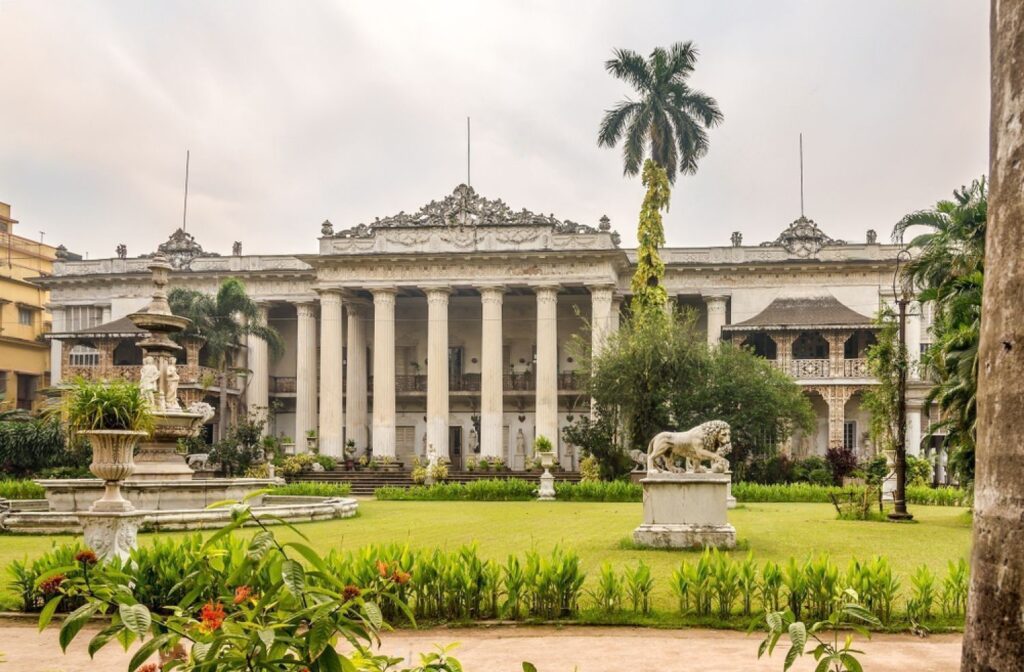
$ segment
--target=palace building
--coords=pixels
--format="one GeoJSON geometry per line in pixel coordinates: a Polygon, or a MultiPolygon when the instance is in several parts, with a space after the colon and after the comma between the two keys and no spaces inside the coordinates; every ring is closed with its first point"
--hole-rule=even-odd
{"type": "MultiPolygon", "coordinates": [[[[225,278],[238,277],[286,341],[284,356],[272,359],[264,342],[253,339],[239,355],[238,367],[248,373],[228,378],[230,413],[273,410],[270,432],[292,438],[300,451],[314,432],[322,454],[341,456],[346,441],[408,464],[414,455],[447,454],[456,469],[470,456],[504,458],[513,469],[523,469],[537,435],[553,440],[563,467],[574,470],[579,456],[561,437],[561,429],[590,408],[570,343],[584,333],[596,350],[616,327],[628,298],[636,251],[622,248],[606,216],[593,226],[512,208],[460,184],[452,194],[420,209],[337,230],[329,221],[321,225],[317,255],[242,255],[240,242],[227,257],[204,251],[192,236],[179,229],[157,249],[174,265],[170,285],[213,293],[225,278]]],[[[891,302],[898,246],[879,243],[873,230],[860,242],[833,240],[812,221],[801,216],[771,241],[745,246],[739,231],[722,247],[664,248],[665,284],[672,301],[695,310],[710,345],[725,339],[749,345],[797,380],[812,401],[820,422],[812,435],[794,437],[789,448],[797,455],[822,454],[829,446],[846,446],[867,455],[868,416],[860,405],[860,393],[875,383],[866,368],[865,348],[875,340],[872,318],[884,302],[891,302]]],[[[136,378],[141,363],[136,331],[124,317],[149,302],[149,256],[130,258],[121,245],[115,258],[55,261],[52,275],[37,281],[49,291],[53,325],[50,369],[55,384],[76,376],[136,378]]],[[[202,341],[194,341],[183,352],[180,389],[186,402],[218,395],[220,380],[205,363],[202,341]]],[[[908,451],[922,453],[922,383],[912,384],[908,424],[908,451]]],[[[927,314],[912,304],[907,330],[908,346],[915,360],[927,338],[927,314]]]]}

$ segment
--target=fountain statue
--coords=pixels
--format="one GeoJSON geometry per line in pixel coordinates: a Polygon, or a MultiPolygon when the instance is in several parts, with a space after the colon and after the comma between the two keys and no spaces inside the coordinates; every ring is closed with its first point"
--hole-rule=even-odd
{"type": "Polygon", "coordinates": [[[140,386],[150,402],[154,419],[154,430],[149,440],[143,441],[135,457],[136,467],[132,480],[192,480],[193,474],[184,457],[177,452],[177,439],[192,436],[202,419],[200,414],[182,410],[177,395],[179,377],[176,366],[178,353],[183,349],[170,338],[184,331],[191,323],[190,319],[172,314],[167,299],[166,288],[172,266],[162,255],[156,255],[149,266],[153,280],[154,289],[150,303],[141,310],[128,316],[133,325],[151,334],[137,344],[143,352],[143,364],[140,376],[140,386]]]}

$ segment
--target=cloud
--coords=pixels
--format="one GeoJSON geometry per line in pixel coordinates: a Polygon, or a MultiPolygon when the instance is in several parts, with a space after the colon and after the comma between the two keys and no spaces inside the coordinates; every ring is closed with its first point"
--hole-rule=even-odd
{"type": "Polygon", "coordinates": [[[693,83],[718,99],[726,116],[697,175],[679,180],[666,221],[670,246],[728,244],[730,231],[741,230],[749,244],[771,239],[799,214],[798,133],[805,134],[805,212],[834,237],[861,240],[869,227],[885,237],[901,214],[930,204],[987,169],[987,10],[973,3],[931,1],[818,3],[412,2],[273,2],[163,3],[0,0],[0,44],[5,44],[0,83],[5,102],[0,108],[0,199],[11,203],[26,235],[38,230],[89,256],[111,256],[116,243],[125,242],[133,254],[152,251],[181,221],[185,148],[192,150],[188,227],[206,248],[227,252],[232,240],[242,240],[248,253],[312,252],[323,218],[341,227],[421,206],[466,180],[465,117],[473,116],[472,183],[483,195],[588,224],[607,213],[630,244],[642,190],[638,180],[622,177],[620,152],[596,148],[595,132],[603,111],[630,92],[602,70],[613,46],[647,52],[654,46],[692,38],[702,51],[693,83]]]}

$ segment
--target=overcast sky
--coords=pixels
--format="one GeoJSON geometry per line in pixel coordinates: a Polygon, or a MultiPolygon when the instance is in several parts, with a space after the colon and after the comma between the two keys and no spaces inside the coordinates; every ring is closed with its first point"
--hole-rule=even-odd
{"type": "Polygon", "coordinates": [[[711,148],[697,175],[678,180],[666,224],[668,245],[724,245],[736,229],[749,245],[772,239],[799,214],[798,132],[804,134],[806,213],[833,237],[860,241],[871,227],[885,239],[902,214],[929,205],[986,170],[988,141],[988,8],[980,1],[722,2],[284,2],[185,2],[0,0],[0,201],[10,202],[21,233],[97,257],[113,256],[115,244],[125,242],[131,255],[152,251],[181,223],[185,149],[192,150],[188,228],[207,249],[228,254],[232,240],[242,240],[245,253],[311,253],[325,217],[339,229],[440,199],[466,178],[466,116],[472,116],[472,184],[483,196],[592,225],[605,212],[630,246],[643,189],[638,178],[623,178],[620,152],[595,146],[602,112],[631,92],[604,72],[603,63],[617,46],[648,53],[653,46],[693,39],[702,53],[691,83],[718,99],[726,120],[710,134],[711,148]]]}

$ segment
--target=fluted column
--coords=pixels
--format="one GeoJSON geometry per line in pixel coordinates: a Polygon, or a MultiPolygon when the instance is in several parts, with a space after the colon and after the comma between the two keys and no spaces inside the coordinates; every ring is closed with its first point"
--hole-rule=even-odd
{"type": "Polygon", "coordinates": [[[482,312],[481,372],[481,400],[480,437],[481,457],[504,457],[502,436],[503,420],[503,325],[502,321],[503,287],[485,287],[481,290],[482,312]]]}
{"type": "Polygon", "coordinates": [[[367,363],[366,320],[368,318],[365,305],[349,301],[346,308],[348,318],[347,341],[347,375],[345,400],[346,442],[350,440],[354,442],[358,454],[364,453],[367,447],[367,380],[368,376],[367,363]]]}
{"type": "Polygon", "coordinates": [[[550,440],[557,454],[559,443],[557,413],[557,286],[542,286],[536,288],[537,304],[536,388],[536,437],[543,436],[550,440]]]}
{"type": "Polygon", "coordinates": [[[428,304],[427,429],[427,456],[448,459],[449,424],[448,314],[449,290],[446,286],[425,288],[428,304]]]}
{"type": "Polygon", "coordinates": [[[317,428],[317,361],[316,338],[316,307],[314,302],[297,303],[296,372],[296,399],[295,438],[297,451],[305,451],[308,444],[306,437],[308,432],[317,428]]]}
{"type": "Polygon", "coordinates": [[[373,430],[372,434],[373,454],[379,457],[396,455],[396,428],[395,405],[396,392],[395,337],[395,308],[396,290],[392,288],[373,289],[374,305],[373,389],[373,430]]]}
{"type": "Polygon", "coordinates": [[[596,286],[590,288],[592,305],[591,318],[592,353],[595,358],[599,354],[612,330],[612,311],[614,288],[610,286],[596,286]]]}
{"type": "Polygon", "coordinates": [[[908,404],[907,413],[907,426],[905,440],[906,451],[908,455],[920,456],[921,452],[922,430],[922,407],[908,404]]]}
{"type": "Polygon", "coordinates": [[[327,290],[321,293],[320,390],[320,413],[319,448],[321,454],[337,458],[343,458],[343,392],[342,297],[338,290],[327,290]]]}
{"type": "Polygon", "coordinates": [[[613,296],[610,320],[610,333],[616,333],[619,329],[622,304],[623,298],[619,296],[613,296]]]}
{"type": "MultiPolygon", "coordinates": [[[[268,346],[266,340],[250,335],[246,337],[247,345],[248,368],[250,372],[250,380],[247,387],[246,400],[250,417],[266,420],[269,406],[269,381],[268,346]]],[[[260,303],[258,307],[259,313],[257,319],[260,324],[267,324],[267,306],[260,303]]],[[[264,425],[264,435],[271,429],[264,425]]]]}
{"type": "MultiPolygon", "coordinates": [[[[63,341],[53,338],[50,342],[50,383],[52,387],[61,384],[62,375],[63,355],[63,341]]],[[[65,331],[65,309],[62,307],[51,307],[50,310],[52,318],[52,333],[61,333],[65,331]]]]}
{"type": "Polygon", "coordinates": [[[704,296],[704,298],[707,308],[707,342],[709,347],[717,346],[721,340],[721,334],[722,328],[727,324],[726,313],[726,303],[729,297],[721,295],[704,296]]]}

